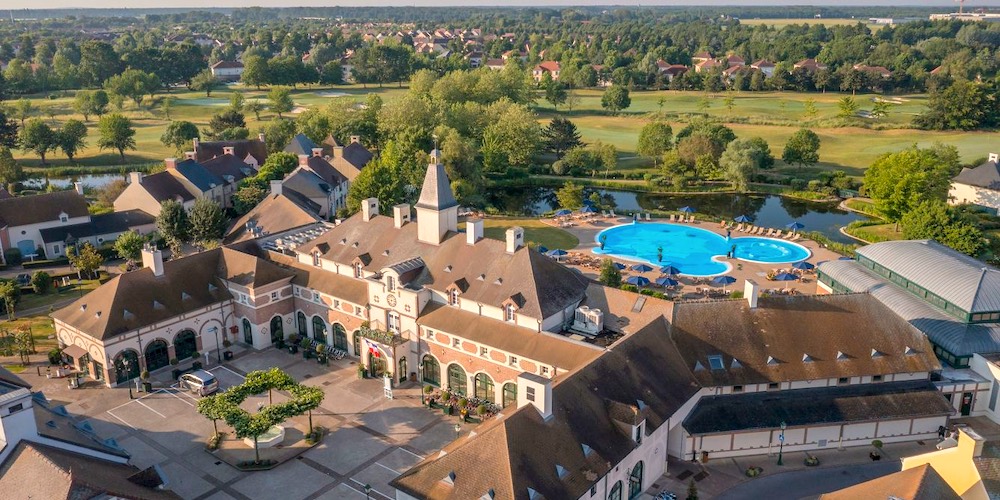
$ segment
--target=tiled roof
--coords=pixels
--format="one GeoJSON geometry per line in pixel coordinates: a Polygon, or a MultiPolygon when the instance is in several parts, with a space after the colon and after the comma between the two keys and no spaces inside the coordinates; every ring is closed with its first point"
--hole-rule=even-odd
{"type": "Polygon", "coordinates": [[[235,69],[242,68],[245,66],[241,62],[235,61],[219,61],[211,66],[212,69],[235,69]]]}
{"type": "Polygon", "coordinates": [[[193,160],[187,159],[188,160],[178,161],[174,169],[176,173],[186,179],[203,192],[207,192],[214,188],[225,184],[225,181],[205,168],[199,163],[193,160]]]}
{"type": "Polygon", "coordinates": [[[702,397],[682,423],[685,430],[692,435],[724,433],[757,429],[777,428],[783,422],[792,427],[832,423],[867,421],[907,418],[917,418],[952,414],[954,410],[938,389],[929,381],[911,381],[852,385],[846,386],[759,392],[702,397]]]}
{"type": "Polygon", "coordinates": [[[350,303],[364,306],[368,301],[368,285],[364,281],[332,272],[318,272],[315,268],[299,262],[294,257],[275,252],[265,251],[264,257],[296,274],[291,283],[299,286],[319,291],[350,303]]]}
{"type": "Polygon", "coordinates": [[[349,179],[339,171],[324,158],[310,155],[306,162],[306,166],[313,172],[320,177],[331,186],[337,186],[347,181],[349,179]]]}
{"type": "Polygon", "coordinates": [[[820,500],[892,499],[905,500],[958,500],[963,498],[954,491],[935,469],[929,463],[877,478],[820,496],[820,500]]]}
{"type": "Polygon", "coordinates": [[[325,180],[308,168],[299,167],[295,170],[286,176],[282,182],[283,189],[289,188],[302,195],[308,198],[326,198],[329,194],[331,190],[330,186],[325,180]]]}
{"type": "Polygon", "coordinates": [[[224,141],[205,141],[199,142],[195,152],[197,161],[202,162],[224,154],[224,147],[234,147],[234,156],[244,160],[250,154],[262,165],[266,159],[267,155],[266,143],[258,139],[246,139],[248,140],[224,141]]]}
{"type": "Polygon", "coordinates": [[[671,335],[702,386],[711,387],[899,373],[930,372],[940,367],[925,336],[869,294],[840,294],[830,295],[760,297],[757,308],[750,309],[745,299],[675,303],[671,335]],[[722,369],[711,369],[710,357],[721,357],[722,369]]]}
{"type": "MultiPolygon", "coordinates": [[[[361,169],[372,160],[373,154],[359,142],[353,142],[344,147],[341,155],[336,159],[342,160],[359,171],[361,169]]],[[[342,172],[344,176],[350,179],[352,177],[346,173],[342,172]]],[[[338,168],[336,160],[333,165],[338,168]]]]}
{"type": "Polygon", "coordinates": [[[85,198],[73,190],[68,190],[28,196],[0,199],[0,225],[10,227],[27,225],[59,220],[60,213],[66,213],[70,219],[89,215],[85,198]]]}
{"type": "Polygon", "coordinates": [[[161,202],[168,200],[180,200],[183,202],[194,200],[195,196],[187,189],[169,172],[164,171],[155,174],[144,176],[140,179],[140,184],[156,201],[161,202]]]}
{"type": "Polygon", "coordinates": [[[315,143],[302,133],[298,133],[289,142],[284,149],[284,151],[297,155],[303,155],[312,156],[312,149],[319,147],[315,143]]]}
{"type": "Polygon", "coordinates": [[[964,168],[952,181],[967,185],[976,186],[996,190],[1000,190],[1000,168],[996,161],[988,161],[983,164],[974,168],[964,168]]]}
{"type": "Polygon", "coordinates": [[[133,227],[155,223],[155,218],[138,209],[91,216],[91,222],[78,224],[41,229],[40,232],[42,239],[45,243],[63,242],[70,241],[70,236],[74,240],[100,235],[112,234],[126,231],[133,227]]]}
{"type": "Polygon", "coordinates": [[[970,313],[1000,311],[1000,270],[931,240],[906,240],[876,243],[858,248],[857,254],[878,263],[902,277],[970,313]]]}
{"type": "Polygon", "coordinates": [[[275,234],[299,227],[315,223],[322,220],[318,215],[320,208],[303,195],[296,193],[292,189],[284,190],[277,196],[269,194],[249,212],[235,221],[224,238],[225,244],[253,238],[246,228],[246,223],[252,221],[269,234],[275,234]]]}
{"type": "MultiPolygon", "coordinates": [[[[448,208],[457,206],[458,204],[452,193],[447,174],[446,174],[444,165],[435,160],[434,163],[427,169],[418,201],[415,207],[422,208],[427,208],[437,210],[443,210],[448,208]]],[[[436,151],[432,153],[432,157],[436,160],[439,153],[436,151]]]]}
{"type": "Polygon", "coordinates": [[[239,181],[254,174],[254,169],[242,161],[242,159],[230,154],[225,154],[201,162],[202,166],[211,173],[229,182],[227,177],[231,176],[235,182],[239,181]]]}

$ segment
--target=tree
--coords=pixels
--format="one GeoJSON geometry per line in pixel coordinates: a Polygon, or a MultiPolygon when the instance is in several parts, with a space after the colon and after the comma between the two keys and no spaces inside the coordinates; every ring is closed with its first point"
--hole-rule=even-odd
{"type": "Polygon", "coordinates": [[[552,104],[554,109],[558,109],[558,105],[566,102],[567,96],[567,92],[566,85],[558,81],[552,81],[545,87],[545,99],[552,104]]]}
{"type": "Polygon", "coordinates": [[[39,156],[42,165],[46,165],[46,154],[57,147],[56,138],[56,134],[43,120],[35,118],[29,121],[22,129],[20,135],[20,143],[23,150],[33,152],[39,156]]]}
{"type": "Polygon", "coordinates": [[[621,286],[621,272],[611,259],[603,259],[601,265],[599,278],[599,282],[608,287],[617,288],[621,286]]]}
{"type": "Polygon", "coordinates": [[[234,91],[230,96],[229,108],[238,112],[243,112],[246,101],[244,96],[242,92],[238,91],[234,91]]]}
{"type": "Polygon", "coordinates": [[[921,128],[935,130],[947,130],[951,129],[970,130],[992,123],[996,123],[996,112],[995,95],[991,95],[986,85],[976,82],[959,80],[942,91],[931,93],[928,102],[928,110],[914,118],[914,124],[921,128]]]}
{"type": "Polygon", "coordinates": [[[39,295],[48,293],[52,285],[52,279],[48,272],[39,270],[33,273],[31,277],[31,285],[34,293],[39,295]]]}
{"type": "Polygon", "coordinates": [[[928,200],[945,201],[950,187],[950,178],[958,174],[959,166],[956,148],[938,144],[930,148],[920,149],[915,146],[899,152],[882,155],[865,171],[864,184],[865,193],[872,199],[879,214],[888,221],[898,223],[906,213],[922,202],[928,200]]]}
{"type": "Polygon", "coordinates": [[[223,420],[227,414],[227,410],[229,407],[222,398],[222,394],[207,395],[198,400],[197,405],[197,412],[212,420],[214,432],[212,436],[218,436],[219,433],[217,424],[218,420],[223,420]]]}
{"type": "Polygon", "coordinates": [[[525,167],[531,163],[539,149],[541,133],[535,116],[525,106],[513,104],[505,99],[487,107],[486,114],[488,124],[483,131],[482,150],[485,170],[490,171],[504,171],[508,166],[525,167]]]}
{"type": "Polygon", "coordinates": [[[282,113],[286,113],[292,111],[294,104],[290,93],[290,89],[286,87],[273,87],[268,93],[269,107],[271,111],[277,114],[280,119],[282,117],[282,113]]]}
{"type": "Polygon", "coordinates": [[[264,163],[260,168],[256,176],[260,180],[262,184],[266,185],[271,180],[281,180],[288,174],[297,168],[299,164],[298,157],[294,154],[282,151],[270,154],[264,163]]]}
{"type": "Polygon", "coordinates": [[[5,107],[0,104],[0,148],[12,149],[17,147],[18,139],[18,125],[14,120],[8,118],[5,107]]]}
{"type": "Polygon", "coordinates": [[[239,188],[233,196],[233,208],[239,214],[244,214],[248,212],[259,203],[266,196],[267,192],[261,186],[254,184],[247,184],[239,188]]]}
{"type": "Polygon", "coordinates": [[[194,204],[189,215],[190,227],[190,235],[193,240],[197,242],[208,242],[220,240],[224,234],[228,221],[224,211],[220,205],[212,199],[206,198],[199,198],[194,204]]]}
{"type": "Polygon", "coordinates": [[[160,104],[160,110],[163,114],[165,119],[170,120],[170,114],[173,108],[174,98],[170,96],[166,96],[161,99],[160,104]]]}
{"type": "Polygon", "coordinates": [[[737,139],[730,143],[719,159],[719,165],[725,178],[733,185],[734,190],[745,193],[753,176],[761,166],[761,153],[755,146],[754,142],[748,139],[737,139]]]}
{"type": "Polygon", "coordinates": [[[248,86],[255,86],[258,90],[264,85],[268,84],[270,80],[270,71],[267,59],[257,55],[253,55],[244,59],[244,70],[241,77],[242,82],[248,86]]]}
{"type": "Polygon", "coordinates": [[[99,122],[99,134],[98,145],[101,150],[110,149],[118,150],[122,163],[125,163],[125,150],[136,150],[135,131],[130,120],[122,115],[115,113],[101,118],[99,122]]]}
{"type": "Polygon", "coordinates": [[[77,152],[81,149],[86,146],[87,127],[83,122],[73,119],[69,119],[63,125],[59,131],[55,133],[55,141],[57,145],[67,157],[72,164],[77,152]]]}
{"type": "Polygon", "coordinates": [[[260,129],[262,133],[264,133],[266,145],[268,151],[279,151],[285,147],[290,141],[297,131],[296,122],[289,119],[278,118],[269,122],[260,129]]]}
{"type": "Polygon", "coordinates": [[[212,73],[210,69],[204,69],[192,78],[190,86],[191,90],[198,92],[205,92],[206,97],[210,97],[212,91],[221,85],[221,83],[212,73]]]}
{"type": "Polygon", "coordinates": [[[178,121],[172,121],[167,127],[164,133],[161,135],[160,142],[167,146],[172,146],[179,155],[187,144],[192,144],[192,140],[201,137],[197,126],[189,121],[178,121]]]}
{"type": "Polygon", "coordinates": [[[811,98],[807,98],[804,102],[804,115],[807,120],[813,119],[817,116],[818,112],[815,102],[815,100],[811,98]]]}
{"type": "Polygon", "coordinates": [[[185,242],[189,240],[191,226],[187,212],[181,203],[173,200],[166,200],[161,203],[161,210],[156,219],[156,226],[161,236],[165,239],[171,250],[175,255],[179,254],[181,245],[185,242]]]}
{"type": "Polygon", "coordinates": [[[880,120],[888,115],[890,108],[889,102],[883,99],[878,99],[873,103],[873,107],[870,113],[871,117],[876,120],[880,120]]]}
{"type": "Polygon", "coordinates": [[[637,147],[637,153],[643,156],[652,157],[654,160],[654,168],[658,160],[665,152],[671,148],[672,138],[672,129],[669,124],[659,121],[655,121],[644,125],[640,132],[637,147]]]}
{"type": "Polygon", "coordinates": [[[546,149],[556,155],[557,159],[562,158],[566,151],[576,147],[582,146],[581,136],[576,127],[570,120],[560,117],[555,117],[550,122],[546,128],[542,130],[542,135],[546,149]]]}
{"type": "Polygon", "coordinates": [[[93,245],[88,242],[84,242],[79,248],[67,247],[67,256],[72,267],[76,268],[79,279],[92,278],[96,276],[96,272],[104,262],[104,258],[96,249],[93,245]]]}
{"type": "Polygon", "coordinates": [[[246,127],[245,116],[241,113],[231,109],[227,109],[212,116],[209,123],[209,129],[205,134],[210,138],[217,140],[237,140],[246,139],[249,135],[249,131],[246,127]]]}
{"type": "Polygon", "coordinates": [[[22,167],[14,159],[10,149],[4,147],[0,147],[0,183],[5,187],[21,181],[24,177],[24,173],[22,167]]]}
{"type": "Polygon", "coordinates": [[[130,270],[134,268],[141,255],[142,248],[146,244],[147,239],[134,230],[129,230],[119,235],[114,242],[114,249],[118,256],[126,261],[126,269],[130,270]]]}
{"type": "Polygon", "coordinates": [[[812,165],[819,161],[818,151],[820,147],[820,139],[815,133],[808,129],[800,129],[791,136],[785,145],[782,156],[782,160],[788,164],[798,164],[799,166],[812,165]]]}
{"type": "Polygon", "coordinates": [[[622,86],[616,85],[612,85],[602,94],[601,104],[603,108],[613,114],[616,114],[620,111],[630,107],[631,101],[628,89],[622,86]]]}
{"type": "Polygon", "coordinates": [[[15,316],[15,307],[20,298],[20,287],[12,280],[0,280],[0,299],[3,303],[9,320],[13,320],[15,316]]]}
{"type": "Polygon", "coordinates": [[[20,124],[22,128],[25,126],[25,121],[33,115],[36,110],[31,100],[26,98],[22,98],[16,102],[13,109],[16,117],[20,120],[20,124]]]}
{"type": "Polygon", "coordinates": [[[962,217],[956,209],[939,200],[924,200],[904,215],[900,221],[904,239],[933,239],[955,250],[974,257],[979,255],[986,247],[984,236],[981,230],[973,223],[962,217]]]}
{"type": "Polygon", "coordinates": [[[160,88],[161,84],[159,78],[154,74],[135,69],[128,69],[123,72],[110,77],[104,83],[104,88],[113,94],[130,99],[135,103],[137,108],[140,106],[145,95],[151,95],[160,88]]]}
{"type": "Polygon", "coordinates": [[[109,100],[107,93],[103,90],[97,90],[89,91],[81,90],[75,95],[73,106],[74,110],[84,116],[85,121],[89,121],[89,116],[94,115],[100,117],[106,113],[109,100]]]}
{"type": "Polygon", "coordinates": [[[584,193],[584,189],[582,185],[578,185],[570,181],[568,181],[555,193],[560,207],[567,209],[574,210],[581,208],[583,205],[584,193]]]}
{"type": "Polygon", "coordinates": [[[393,206],[400,203],[405,197],[405,184],[402,166],[404,161],[399,146],[393,141],[389,141],[385,145],[379,157],[364,168],[350,185],[347,198],[347,210],[352,213],[359,211],[363,200],[372,197],[379,199],[381,206],[393,206]]]}
{"type": "Polygon", "coordinates": [[[849,95],[841,98],[838,102],[839,111],[838,116],[846,119],[853,118],[857,113],[859,106],[855,99],[849,95]]]}
{"type": "Polygon", "coordinates": [[[243,111],[251,113],[255,115],[256,120],[260,121],[260,113],[266,109],[263,103],[258,99],[251,99],[253,100],[246,101],[243,107],[243,111]]]}

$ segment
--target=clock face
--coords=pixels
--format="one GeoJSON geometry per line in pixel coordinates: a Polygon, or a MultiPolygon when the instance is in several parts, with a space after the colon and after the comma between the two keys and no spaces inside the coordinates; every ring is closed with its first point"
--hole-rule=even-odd
{"type": "Polygon", "coordinates": [[[389,306],[395,307],[396,303],[396,297],[393,295],[388,295],[386,300],[389,306]]]}

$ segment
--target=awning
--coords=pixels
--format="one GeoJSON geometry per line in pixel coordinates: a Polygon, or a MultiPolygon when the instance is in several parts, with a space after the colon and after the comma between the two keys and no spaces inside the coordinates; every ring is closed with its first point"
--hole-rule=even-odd
{"type": "Polygon", "coordinates": [[[77,360],[88,352],[83,348],[74,344],[65,347],[62,352],[66,355],[73,358],[75,360],[77,360]]]}

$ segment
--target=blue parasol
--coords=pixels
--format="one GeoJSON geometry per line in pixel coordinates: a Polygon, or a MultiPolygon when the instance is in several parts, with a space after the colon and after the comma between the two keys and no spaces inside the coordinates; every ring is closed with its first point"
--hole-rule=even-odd
{"type": "Polygon", "coordinates": [[[794,281],[800,279],[797,275],[789,273],[778,273],[773,279],[776,281],[794,281]]]}
{"type": "Polygon", "coordinates": [[[681,212],[687,213],[691,213],[695,212],[695,209],[689,206],[685,206],[678,209],[681,212]]]}
{"type": "Polygon", "coordinates": [[[668,287],[677,286],[680,282],[670,277],[660,277],[655,280],[656,284],[661,286],[668,287]]]}
{"type": "Polygon", "coordinates": [[[815,268],[815,266],[814,265],[810,263],[805,261],[801,261],[793,264],[792,267],[796,269],[803,270],[810,270],[815,268]]]}
{"type": "Polygon", "coordinates": [[[735,218],[734,217],[734,221],[740,223],[747,223],[752,221],[752,219],[745,215],[741,215],[735,218]]]}
{"type": "Polygon", "coordinates": [[[631,270],[639,272],[648,272],[653,270],[654,269],[650,266],[646,264],[635,264],[630,267],[631,270]]]}
{"type": "Polygon", "coordinates": [[[626,283],[638,286],[646,286],[650,284],[650,280],[642,276],[630,276],[626,281],[626,283]]]}
{"type": "Polygon", "coordinates": [[[673,266],[668,264],[660,268],[660,273],[667,275],[673,275],[680,274],[680,270],[673,266]]]}

